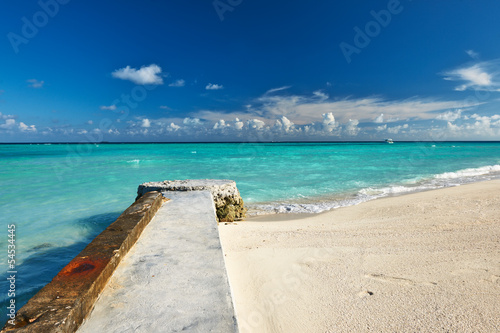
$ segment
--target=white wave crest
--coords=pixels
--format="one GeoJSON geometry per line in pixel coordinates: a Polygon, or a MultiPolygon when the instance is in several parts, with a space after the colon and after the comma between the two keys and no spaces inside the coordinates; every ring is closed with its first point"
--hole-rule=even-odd
{"type": "Polygon", "coordinates": [[[500,165],[494,165],[476,168],[472,168],[439,174],[417,181],[413,180],[406,182],[406,185],[396,184],[378,188],[369,187],[359,190],[357,194],[348,199],[325,201],[314,203],[278,203],[255,205],[250,205],[249,215],[277,214],[290,213],[319,213],[337,208],[355,205],[364,202],[383,197],[394,195],[399,195],[407,193],[424,191],[447,187],[457,186],[478,181],[492,179],[500,176],[500,165]]]}
{"type": "Polygon", "coordinates": [[[454,179],[466,177],[471,177],[485,175],[496,172],[500,172],[500,165],[494,165],[490,166],[486,166],[477,168],[470,168],[461,170],[454,172],[448,172],[433,176],[438,179],[454,179]]]}

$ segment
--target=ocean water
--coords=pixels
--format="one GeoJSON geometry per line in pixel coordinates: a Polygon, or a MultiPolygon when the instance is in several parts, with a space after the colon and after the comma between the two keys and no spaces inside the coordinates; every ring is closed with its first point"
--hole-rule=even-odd
{"type": "Polygon", "coordinates": [[[52,144],[0,145],[0,216],[1,220],[0,245],[0,273],[1,324],[6,323],[9,286],[6,280],[7,272],[8,224],[16,224],[16,284],[15,297],[17,309],[47,283],[98,234],[117,218],[135,199],[137,186],[143,182],[180,179],[214,178],[235,180],[251,214],[286,213],[312,213],[354,204],[384,196],[456,185],[500,177],[500,142],[468,142],[402,143],[397,142],[391,145],[384,143],[261,143],[191,144],[52,144]]]}

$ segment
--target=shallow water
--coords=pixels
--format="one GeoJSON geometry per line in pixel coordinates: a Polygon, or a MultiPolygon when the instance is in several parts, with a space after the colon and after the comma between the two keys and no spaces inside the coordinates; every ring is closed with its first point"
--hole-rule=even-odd
{"type": "MultiPolygon", "coordinates": [[[[55,276],[59,270],[134,201],[138,184],[142,182],[181,179],[214,178],[235,180],[251,214],[319,212],[341,206],[350,205],[388,195],[455,185],[498,177],[500,173],[500,142],[397,143],[390,145],[383,143],[294,143],[170,144],[110,144],[70,145],[66,144],[38,145],[0,145],[0,207],[4,236],[0,236],[0,249],[4,249],[4,259],[0,259],[0,272],[7,272],[7,224],[16,224],[16,260],[17,264],[16,299],[17,309],[55,276]]],[[[0,284],[3,324],[6,320],[7,283],[3,277],[0,284]]]]}

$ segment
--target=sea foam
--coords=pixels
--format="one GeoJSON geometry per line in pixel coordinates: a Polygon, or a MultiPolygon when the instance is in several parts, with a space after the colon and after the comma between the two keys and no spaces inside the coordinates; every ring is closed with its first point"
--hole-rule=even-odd
{"type": "Polygon", "coordinates": [[[452,172],[447,172],[415,180],[409,180],[402,184],[397,184],[376,188],[369,187],[361,189],[356,193],[342,199],[326,200],[323,198],[318,198],[318,202],[312,203],[292,203],[280,202],[269,204],[258,204],[250,205],[249,215],[281,214],[286,213],[293,213],[297,214],[306,213],[319,213],[330,210],[359,204],[365,202],[379,198],[448,187],[459,186],[459,185],[497,178],[500,178],[500,165],[493,165],[476,168],[469,168],[452,172]]]}

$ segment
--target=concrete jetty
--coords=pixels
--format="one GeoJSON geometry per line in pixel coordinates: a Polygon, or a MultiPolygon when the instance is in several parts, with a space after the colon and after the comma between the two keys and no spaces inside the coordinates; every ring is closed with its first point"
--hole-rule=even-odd
{"type": "Polygon", "coordinates": [[[178,332],[182,331],[205,332],[238,332],[215,216],[215,210],[211,192],[206,191],[168,192],[164,194],[170,200],[161,207],[140,238],[115,272],[96,304],[93,311],[77,332],[81,333],[108,332],[178,332]]]}
{"type": "Polygon", "coordinates": [[[239,332],[217,227],[217,212],[235,210],[222,207],[217,210],[215,198],[229,205],[242,202],[234,182],[215,180],[177,181],[188,186],[179,191],[171,189],[158,192],[141,184],[138,192],[143,191],[132,205],[113,223],[99,235],[48,284],[17,312],[14,324],[8,322],[1,332],[176,332],[180,331],[203,332],[239,332]],[[225,194],[231,197],[226,200],[225,194]]]}
{"type": "Polygon", "coordinates": [[[199,180],[180,180],[156,182],[150,182],[139,185],[138,190],[138,198],[147,193],[153,191],[158,191],[164,193],[174,191],[210,191],[215,205],[217,220],[221,222],[232,222],[240,219],[245,216],[246,210],[242,199],[234,181],[230,180],[208,179],[203,179],[199,180]]]}

